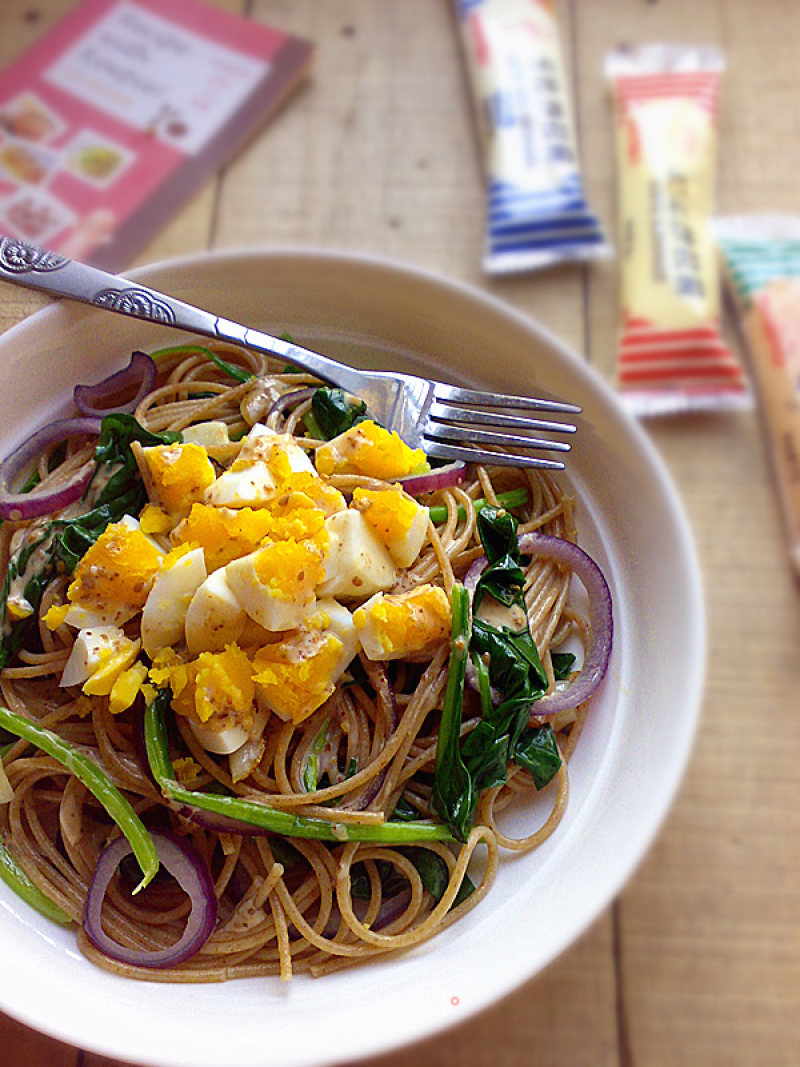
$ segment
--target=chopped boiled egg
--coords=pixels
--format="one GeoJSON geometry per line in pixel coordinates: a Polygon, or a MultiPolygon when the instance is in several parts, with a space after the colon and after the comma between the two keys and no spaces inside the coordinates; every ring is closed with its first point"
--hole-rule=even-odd
{"type": "Polygon", "coordinates": [[[139,519],[140,528],[143,533],[151,535],[162,535],[168,533],[172,528],[174,524],[173,519],[159,505],[149,503],[144,508],[140,514],[139,519]]]}
{"type": "Polygon", "coordinates": [[[270,510],[277,519],[287,516],[299,508],[305,509],[313,507],[323,510],[325,517],[346,509],[347,504],[342,493],[328,482],[321,478],[315,473],[302,471],[291,475],[281,484],[279,491],[270,503],[270,510]]]}
{"type": "Polygon", "coordinates": [[[353,507],[361,512],[368,525],[386,548],[397,566],[406,569],[416,560],[427,537],[428,525],[428,510],[400,489],[380,490],[375,491],[357,487],[353,494],[353,507]]]}
{"type": "Polygon", "coordinates": [[[148,669],[142,662],[136,661],[131,666],[120,673],[114,681],[109,694],[109,709],[112,714],[119,714],[132,705],[147,677],[148,669]]]}
{"type": "Polygon", "coordinates": [[[214,420],[195,424],[184,428],[181,432],[184,443],[191,443],[201,446],[213,458],[223,461],[234,446],[230,440],[228,426],[224,421],[214,420]]]}
{"type": "Polygon", "coordinates": [[[225,569],[228,583],[235,597],[249,616],[266,629],[272,631],[292,629],[301,623],[307,609],[315,601],[315,589],[324,575],[323,552],[317,542],[311,539],[296,541],[290,540],[270,542],[249,555],[228,564],[225,569]]]}
{"type": "Polygon", "coordinates": [[[127,516],[118,523],[110,524],[86,552],[78,564],[66,595],[70,606],[62,621],[78,628],[101,624],[120,624],[130,619],[142,609],[156,575],[160,568],[163,555],[157,545],[140,530],[136,520],[127,516]]]}
{"type": "Polygon", "coordinates": [[[215,507],[206,504],[194,503],[187,517],[176,527],[171,536],[172,543],[176,545],[189,543],[202,546],[205,556],[206,566],[209,573],[239,557],[252,552],[270,533],[275,523],[270,512],[264,509],[215,507]]]}
{"type": "Polygon", "coordinates": [[[128,652],[133,646],[139,644],[127,637],[122,629],[113,625],[103,625],[80,630],[77,634],[64,668],[60,682],[61,687],[81,685],[106,662],[121,652],[128,652]]]}
{"type": "Polygon", "coordinates": [[[203,651],[220,651],[229,643],[238,641],[244,629],[247,615],[229,586],[225,569],[221,567],[208,576],[196,590],[189,604],[185,620],[185,639],[190,654],[194,656],[203,651]]]}
{"type": "Polygon", "coordinates": [[[204,652],[186,664],[174,653],[168,651],[157,656],[150,672],[151,679],[159,685],[167,684],[172,688],[174,710],[185,717],[203,745],[210,751],[225,754],[236,750],[246,739],[254,721],[254,702],[255,688],[252,676],[252,665],[247,655],[235,644],[230,644],[222,652],[204,652]]]}
{"type": "Polygon", "coordinates": [[[253,664],[257,699],[260,706],[266,706],[280,717],[299,723],[307,718],[333,694],[336,684],[358,650],[358,641],[350,612],[335,601],[327,599],[318,602],[303,626],[286,636],[281,642],[263,647],[254,655],[253,664]]]}
{"type": "Polygon", "coordinates": [[[325,557],[324,578],[319,585],[319,595],[325,597],[366,597],[379,590],[386,590],[392,586],[397,576],[395,565],[387,550],[367,523],[362,513],[357,510],[349,509],[330,516],[324,524],[329,537],[329,544],[325,557]]]}
{"type": "Polygon", "coordinates": [[[238,750],[249,739],[249,730],[235,723],[218,729],[202,724],[193,719],[189,719],[189,726],[196,739],[207,751],[220,755],[229,755],[238,750]]]}
{"type": "Polygon", "coordinates": [[[234,508],[264,505],[272,499],[278,489],[292,474],[299,473],[315,474],[314,468],[305,452],[290,435],[276,433],[257,423],[244,440],[240,453],[229,469],[223,472],[205,492],[204,499],[206,503],[234,508]]]}
{"type": "Polygon", "coordinates": [[[193,443],[176,443],[142,448],[140,454],[142,458],[142,474],[149,497],[171,516],[179,516],[187,514],[193,502],[201,501],[206,490],[215,480],[217,474],[204,447],[193,443]]]}
{"type": "Polygon", "coordinates": [[[396,432],[384,429],[371,420],[364,420],[318,448],[315,455],[317,471],[322,475],[341,474],[356,474],[386,480],[392,480],[411,474],[425,462],[425,455],[421,450],[409,448],[396,432]]]}
{"type": "Polygon", "coordinates": [[[425,583],[406,593],[398,594],[376,594],[354,612],[353,621],[364,652],[370,660],[396,659],[425,651],[449,635],[451,624],[451,607],[447,596],[442,588],[425,583]]]}
{"type": "Polygon", "coordinates": [[[162,569],[156,578],[144,604],[141,621],[141,635],[144,651],[152,658],[163,647],[176,644],[183,640],[187,610],[198,588],[207,576],[203,547],[193,548],[176,548],[164,557],[162,569]]]}

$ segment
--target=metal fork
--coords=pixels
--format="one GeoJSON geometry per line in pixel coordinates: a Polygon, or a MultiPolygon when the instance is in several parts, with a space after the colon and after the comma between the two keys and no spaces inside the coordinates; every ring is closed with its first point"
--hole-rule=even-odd
{"type": "Polygon", "coordinates": [[[363,399],[371,416],[400,435],[409,446],[422,448],[427,455],[444,459],[487,462],[488,456],[496,464],[561,469],[564,461],[532,453],[564,453],[571,447],[566,441],[539,436],[542,432],[561,435],[574,433],[575,425],[505,411],[578,415],[580,407],[562,402],[466,389],[402,373],[358,370],[286,341],[210,313],[142,285],[13,238],[0,236],[0,278],[15,284],[84,302],[90,305],[277,356],[310,372],[316,377],[363,399]]]}

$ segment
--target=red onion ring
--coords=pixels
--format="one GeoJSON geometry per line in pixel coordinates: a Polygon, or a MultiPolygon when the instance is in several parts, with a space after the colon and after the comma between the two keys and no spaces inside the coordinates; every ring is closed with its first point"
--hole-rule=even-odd
{"type": "Polygon", "coordinates": [[[77,385],[73,391],[73,398],[76,408],[85,415],[101,417],[106,414],[123,412],[132,413],[144,397],[152,390],[156,380],[157,371],[156,364],[150,356],[141,351],[134,351],[128,365],[95,385],[77,385]],[[138,383],[138,388],[133,398],[122,404],[108,406],[107,402],[111,400],[121,391],[132,387],[138,383]]]}
{"type": "Polygon", "coordinates": [[[174,966],[192,957],[209,938],[215,927],[217,915],[217,901],[214,884],[209,871],[195,849],[185,840],[169,832],[151,831],[160,861],[175,878],[191,899],[191,909],[184,932],[176,943],[163,949],[153,951],[128,948],[111,939],[103,929],[101,915],[103,902],[109,884],[122,859],[133,851],[125,837],[117,838],[100,854],[90,885],[85,907],[83,925],[87,936],[96,948],[110,958],[129,965],[157,969],[174,966]]]}
{"type": "MultiPolygon", "coordinates": [[[[530,533],[519,536],[520,553],[570,566],[585,588],[589,598],[589,615],[591,642],[578,675],[567,688],[550,693],[531,705],[531,718],[551,717],[562,711],[574,708],[586,701],[596,690],[606,674],[613,641],[613,620],[611,595],[602,571],[586,552],[573,543],[564,539],[538,533],[530,533]]],[[[484,556],[473,562],[464,579],[464,584],[472,596],[478,580],[488,561],[484,556]]],[[[468,680],[476,686],[474,667],[469,663],[468,680]]]]}
{"type": "Polygon", "coordinates": [[[270,836],[273,832],[264,828],[219,813],[213,812],[187,805],[175,806],[174,810],[182,817],[203,828],[215,832],[226,833],[244,836],[270,836]]]}
{"type": "Polygon", "coordinates": [[[94,470],[93,459],[80,468],[65,482],[53,488],[35,489],[28,493],[13,492],[10,487],[21,471],[33,461],[44,449],[80,434],[98,435],[100,431],[101,419],[92,417],[58,419],[38,431],[5,459],[0,465],[0,519],[25,520],[59,511],[80,497],[91,478],[94,470]]]}
{"type": "Polygon", "coordinates": [[[434,492],[441,489],[455,487],[464,481],[466,474],[466,464],[461,460],[423,474],[415,475],[409,475],[399,479],[398,482],[407,493],[413,496],[434,492]]]}
{"type": "MultiPolygon", "coordinates": [[[[393,896],[382,899],[379,909],[369,928],[376,932],[384,928],[401,916],[407,909],[410,903],[412,894],[410,888],[402,889],[393,896]]],[[[334,902],[331,909],[331,914],[321,936],[328,938],[334,938],[341,926],[342,918],[338,904],[334,902]]],[[[352,906],[355,917],[359,922],[363,923],[369,907],[369,900],[353,899],[352,906]]]]}
{"type": "Polygon", "coordinates": [[[282,413],[289,407],[295,407],[312,397],[319,387],[315,386],[292,391],[283,394],[274,401],[268,410],[266,416],[266,422],[272,417],[282,413]]]}

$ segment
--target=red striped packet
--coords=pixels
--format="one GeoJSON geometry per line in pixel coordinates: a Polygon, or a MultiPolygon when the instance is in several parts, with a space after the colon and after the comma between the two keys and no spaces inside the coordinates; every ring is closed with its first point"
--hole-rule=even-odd
{"type": "Polygon", "coordinates": [[[711,227],[716,155],[716,119],[718,86],[725,59],[717,48],[701,46],[650,45],[634,50],[617,50],[606,58],[606,73],[613,85],[616,116],[622,289],[622,330],[618,358],[618,384],[624,404],[637,415],[669,414],[695,410],[718,411],[751,407],[752,399],[743,368],[721,337],[719,321],[720,286],[716,253],[711,227]]]}

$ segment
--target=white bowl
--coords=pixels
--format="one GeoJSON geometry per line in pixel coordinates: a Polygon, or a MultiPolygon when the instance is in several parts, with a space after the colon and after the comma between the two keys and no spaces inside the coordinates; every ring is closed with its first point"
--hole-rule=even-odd
{"type": "MultiPolygon", "coordinates": [[[[92,966],[76,951],[73,934],[46,922],[0,884],[0,1009],[47,1034],[110,1057],[169,1067],[305,1067],[377,1054],[465,1019],[537,973],[586,929],[619,891],[654,838],[678,785],[694,736],[704,669],[705,626],[699,567],[681,505],[656,451],[602,381],[555,338],[523,316],[474,289],[426,272],[376,259],[328,252],[274,250],[196,256],[136,271],[137,279],[241,322],[291,334],[300,342],[358,364],[409,369],[507,392],[552,392],[584,407],[567,472],[579,501],[580,541],[604,569],[613,594],[616,631],[610,670],[571,763],[571,793],[567,814],[556,833],[537,852],[505,861],[486,901],[435,940],[402,956],[313,980],[301,975],[286,986],[274,979],[191,986],[139,983],[117,978],[92,966]]],[[[73,384],[98,380],[127,361],[131,350],[169,344],[176,334],[149,324],[65,302],[42,311],[0,337],[0,454],[69,406],[73,384]]],[[[516,830],[534,827],[539,811],[512,815],[516,830]]]]}

